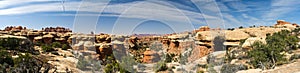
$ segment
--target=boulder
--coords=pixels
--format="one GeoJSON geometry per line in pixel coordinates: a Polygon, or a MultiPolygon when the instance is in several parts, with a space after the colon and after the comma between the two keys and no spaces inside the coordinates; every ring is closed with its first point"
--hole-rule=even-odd
{"type": "Polygon", "coordinates": [[[224,33],[224,31],[203,31],[201,32],[197,32],[195,39],[197,40],[204,41],[211,41],[217,36],[222,36],[222,33],[224,33]]]}
{"type": "Polygon", "coordinates": [[[249,36],[250,38],[250,35],[244,32],[239,30],[235,30],[231,31],[226,30],[225,32],[225,36],[226,40],[232,41],[236,41],[248,38],[249,36]]]}
{"type": "Polygon", "coordinates": [[[251,37],[247,39],[246,39],[244,43],[242,45],[243,48],[250,48],[250,47],[255,41],[259,41],[263,43],[267,43],[266,42],[264,38],[255,37],[251,37]]]}

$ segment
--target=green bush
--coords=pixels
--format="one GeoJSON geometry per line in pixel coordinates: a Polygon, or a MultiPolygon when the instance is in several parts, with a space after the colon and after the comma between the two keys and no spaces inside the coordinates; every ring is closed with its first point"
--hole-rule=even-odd
{"type": "Polygon", "coordinates": [[[261,42],[255,42],[252,46],[253,50],[249,51],[248,53],[248,57],[249,57],[251,62],[249,63],[251,64],[256,68],[269,69],[273,69],[276,65],[280,65],[287,62],[286,58],[284,58],[284,54],[280,54],[281,52],[285,52],[291,50],[296,49],[297,43],[299,41],[295,35],[291,35],[291,32],[287,31],[288,30],[284,30],[276,33],[275,33],[271,36],[267,36],[266,40],[267,44],[265,44],[261,42]]]}
{"type": "Polygon", "coordinates": [[[50,45],[43,45],[41,46],[43,51],[45,52],[49,52],[54,51],[54,47],[53,49],[50,45]]]}
{"type": "Polygon", "coordinates": [[[70,47],[66,44],[63,44],[62,46],[62,50],[66,50],[70,47]]]}
{"type": "Polygon", "coordinates": [[[39,71],[40,68],[41,70],[41,63],[38,63],[40,62],[31,55],[32,54],[27,53],[24,55],[19,55],[19,57],[15,59],[13,60],[15,61],[13,61],[15,65],[14,64],[14,68],[16,72],[17,73],[24,73],[28,72],[31,73],[35,73],[39,71]]]}
{"type": "Polygon", "coordinates": [[[5,63],[9,65],[13,65],[12,66],[14,65],[12,57],[10,56],[8,52],[4,50],[0,50],[0,64],[4,64],[5,63]]]}
{"type": "Polygon", "coordinates": [[[156,68],[155,72],[164,71],[165,71],[169,68],[166,66],[166,63],[162,61],[161,61],[157,63],[155,67],[156,68]]]}
{"type": "Polygon", "coordinates": [[[21,48],[20,44],[20,41],[22,40],[15,38],[6,38],[4,39],[0,39],[0,43],[2,47],[7,49],[10,50],[17,50],[20,46],[21,48]]]}
{"type": "Polygon", "coordinates": [[[62,46],[60,42],[53,42],[52,45],[52,47],[56,48],[60,48],[62,46]]]}
{"type": "Polygon", "coordinates": [[[87,68],[85,67],[87,67],[89,63],[83,56],[79,56],[78,61],[76,65],[76,67],[82,70],[86,70],[87,68]]]}
{"type": "Polygon", "coordinates": [[[105,73],[114,73],[118,71],[120,71],[120,73],[130,73],[130,72],[126,70],[130,70],[133,71],[133,69],[129,67],[123,65],[126,65],[133,66],[133,64],[128,63],[128,61],[133,62],[135,61],[131,60],[132,58],[130,60],[130,57],[125,56],[122,61],[121,63],[118,63],[113,55],[109,55],[111,56],[107,56],[104,62],[106,62],[105,68],[104,69],[105,73]],[[126,63],[123,62],[126,61],[126,63]],[[127,69],[124,68],[125,66],[126,68],[127,69]]]}
{"type": "Polygon", "coordinates": [[[167,54],[166,53],[166,57],[165,62],[168,63],[172,62],[172,58],[171,55],[167,54]]]}
{"type": "Polygon", "coordinates": [[[243,27],[244,26],[240,26],[239,29],[242,29],[243,27]]]}
{"type": "Polygon", "coordinates": [[[38,41],[33,44],[37,46],[45,45],[40,41],[38,41]]]}

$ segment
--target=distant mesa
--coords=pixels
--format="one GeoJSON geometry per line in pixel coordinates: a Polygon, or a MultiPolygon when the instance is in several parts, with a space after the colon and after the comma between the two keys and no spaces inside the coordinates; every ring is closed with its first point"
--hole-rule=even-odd
{"type": "Polygon", "coordinates": [[[42,28],[42,31],[47,32],[57,32],[61,33],[72,32],[70,29],[62,27],[54,27],[56,28],[52,27],[45,27],[47,28],[42,28]]]}
{"type": "Polygon", "coordinates": [[[194,31],[196,32],[205,31],[209,31],[211,29],[207,26],[202,26],[197,30],[194,31]]]}
{"type": "Polygon", "coordinates": [[[17,31],[26,30],[26,27],[18,26],[9,26],[5,28],[4,31],[17,31]]]}

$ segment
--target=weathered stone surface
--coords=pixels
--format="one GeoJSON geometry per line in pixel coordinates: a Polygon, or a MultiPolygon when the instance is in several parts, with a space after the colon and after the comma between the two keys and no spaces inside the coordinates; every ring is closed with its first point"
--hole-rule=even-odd
{"type": "Polygon", "coordinates": [[[279,27],[281,28],[284,27],[282,28],[294,29],[299,25],[295,24],[291,24],[290,22],[283,21],[285,20],[277,20],[277,24],[275,24],[275,27],[279,27]]]}
{"type": "Polygon", "coordinates": [[[202,57],[207,55],[212,52],[212,50],[204,46],[199,46],[197,45],[193,50],[191,54],[192,55],[188,57],[188,61],[191,62],[192,62],[201,58],[202,57]]]}
{"type": "Polygon", "coordinates": [[[237,29],[238,30],[243,31],[248,34],[251,36],[249,37],[257,37],[266,38],[266,34],[270,33],[270,34],[281,31],[282,30],[289,30],[291,29],[283,28],[278,28],[264,27],[261,27],[257,28],[251,28],[237,29]]]}
{"type": "Polygon", "coordinates": [[[142,54],[144,54],[143,61],[145,63],[151,63],[158,62],[160,59],[159,55],[154,51],[149,49],[148,47],[147,50],[142,54]]]}
{"type": "Polygon", "coordinates": [[[98,50],[97,51],[98,54],[100,55],[99,58],[100,59],[102,60],[103,59],[107,56],[113,54],[112,48],[110,44],[101,44],[98,50]]]}
{"type": "Polygon", "coordinates": [[[267,43],[266,42],[264,38],[255,37],[251,37],[246,40],[245,41],[242,46],[244,48],[249,48],[250,50],[250,46],[255,42],[258,41],[263,43],[267,43]]]}
{"type": "Polygon", "coordinates": [[[233,41],[245,39],[249,37],[250,37],[250,35],[244,32],[239,30],[235,30],[231,31],[226,30],[225,32],[225,36],[226,40],[232,40],[233,41]]]}

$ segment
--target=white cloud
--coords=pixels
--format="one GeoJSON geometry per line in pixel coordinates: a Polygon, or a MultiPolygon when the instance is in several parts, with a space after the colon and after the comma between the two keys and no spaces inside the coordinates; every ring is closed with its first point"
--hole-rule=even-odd
{"type": "MultiPolygon", "coordinates": [[[[199,1],[205,1],[203,0],[191,0],[199,5],[203,13],[198,12],[189,6],[186,6],[179,3],[173,3],[169,1],[137,1],[125,3],[115,4],[105,6],[105,3],[95,2],[88,2],[84,5],[79,1],[67,1],[64,3],[65,11],[73,11],[86,12],[88,13],[78,14],[78,16],[98,16],[98,10],[106,7],[104,12],[109,14],[104,14],[101,16],[108,16],[117,17],[124,12],[128,8],[132,7],[132,10],[128,12],[124,15],[121,16],[124,18],[131,18],[146,19],[154,17],[158,19],[166,19],[170,21],[181,22],[187,18],[185,17],[189,17],[192,22],[196,24],[205,24],[204,20],[208,21],[213,23],[211,24],[216,24],[221,25],[223,17],[225,24],[232,26],[236,26],[248,24],[248,25],[259,24],[263,24],[269,22],[261,19],[273,19],[277,17],[290,12],[298,8],[291,6],[296,6],[300,3],[296,0],[290,1],[280,0],[272,1],[272,7],[271,11],[267,11],[266,13],[262,14],[264,16],[250,16],[253,14],[239,13],[234,15],[229,13],[239,11],[255,11],[262,8],[264,9],[262,5],[257,5],[256,8],[248,8],[248,6],[254,6],[252,5],[242,4],[240,0],[229,0],[218,2],[215,7],[213,2],[206,3],[200,2],[200,4],[197,3],[199,1]],[[182,16],[181,12],[185,14],[186,16],[182,16]],[[228,4],[223,4],[223,2],[227,2],[228,4]],[[139,5],[137,6],[131,7],[134,5],[139,5]],[[177,6],[180,9],[176,9],[177,6]],[[79,11],[78,8],[82,8],[79,11]],[[229,4],[228,2],[233,2],[229,4]],[[236,9],[234,11],[231,9],[236,9]]],[[[0,11],[0,15],[18,15],[34,13],[41,12],[63,12],[61,0],[2,0],[0,3],[0,8],[2,8],[0,11]],[[29,4],[34,2],[46,2],[42,4],[29,4]],[[52,2],[46,3],[48,1],[58,1],[56,2],[52,2]],[[23,6],[12,7],[16,5],[21,5],[23,6]]],[[[65,16],[76,15],[71,13],[60,13],[58,14],[52,14],[55,15],[65,16]]]]}
{"type": "Polygon", "coordinates": [[[288,0],[290,1],[282,0],[272,0],[271,5],[272,9],[264,14],[263,18],[264,18],[270,21],[273,20],[273,22],[276,18],[277,19],[285,14],[290,13],[296,10],[298,10],[299,6],[298,6],[300,3],[298,0],[288,0]]]}
{"type": "Polygon", "coordinates": [[[27,3],[38,2],[43,2],[56,1],[63,1],[61,0],[0,0],[0,8],[3,8],[15,5],[23,4],[27,3]]]}
{"type": "MultiPolygon", "coordinates": [[[[118,17],[118,14],[124,13],[125,9],[137,4],[138,6],[136,6],[132,7],[131,11],[126,13],[126,15],[122,15],[122,17],[127,18],[133,18],[146,19],[154,17],[161,20],[166,19],[170,21],[178,22],[182,22],[187,19],[187,16],[194,23],[198,24],[202,24],[206,23],[200,20],[204,19],[201,13],[197,12],[190,11],[182,9],[176,9],[176,7],[169,3],[165,1],[160,1],[156,2],[150,1],[151,2],[145,1],[147,2],[136,1],[138,2],[131,2],[127,3],[117,4],[110,5],[105,8],[104,13],[112,13],[110,14],[104,14],[101,16],[109,16],[118,17]],[[139,5],[138,5],[139,3],[144,3],[139,5]],[[183,13],[184,15],[181,14],[183,13]]],[[[27,14],[41,12],[63,12],[62,8],[62,4],[60,2],[56,2],[54,3],[36,4],[32,4],[19,7],[15,7],[7,9],[4,9],[0,10],[0,15],[12,15],[27,14]]],[[[89,12],[93,12],[95,13],[91,13],[77,14],[80,16],[98,16],[98,11],[96,11],[105,7],[105,4],[105,3],[90,2],[86,2],[85,5],[81,5],[81,2],[77,1],[68,2],[68,1],[64,3],[65,11],[70,11],[89,12]],[[80,7],[80,10],[77,9],[80,7]]],[[[207,19],[216,19],[216,17],[215,16],[205,15],[207,19]]],[[[53,15],[64,15],[66,16],[73,15],[75,14],[67,14],[62,13],[53,15]]],[[[180,4],[176,4],[174,5],[178,5],[180,4]]],[[[183,8],[187,8],[189,7],[185,7],[183,8]]],[[[184,22],[184,23],[188,23],[186,22],[184,22]]]]}

